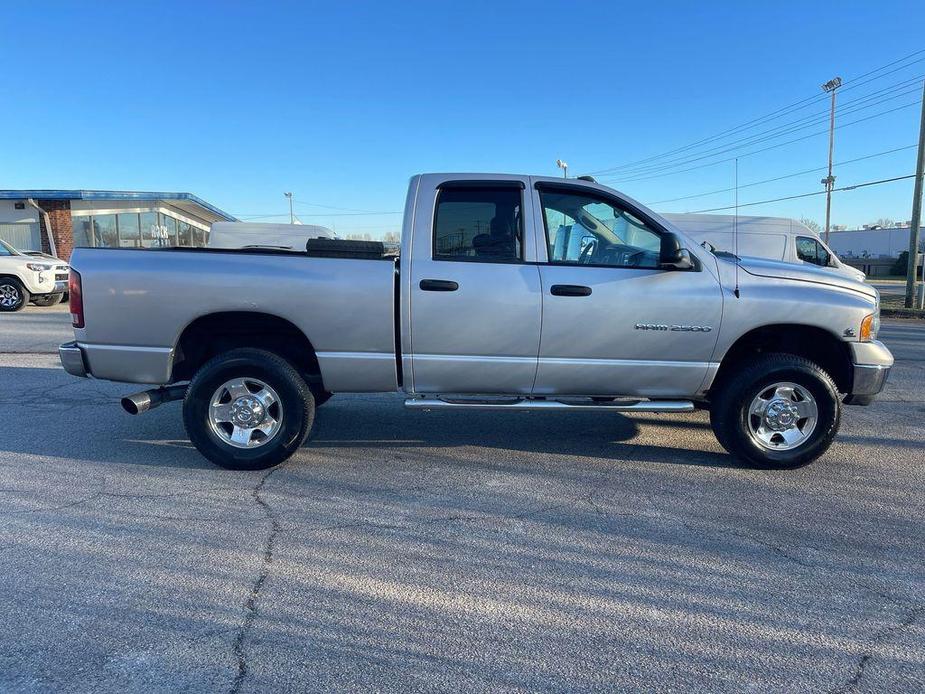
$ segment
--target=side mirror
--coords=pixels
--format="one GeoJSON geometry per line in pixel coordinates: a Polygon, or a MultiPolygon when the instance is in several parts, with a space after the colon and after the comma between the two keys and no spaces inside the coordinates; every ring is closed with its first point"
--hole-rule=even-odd
{"type": "Polygon", "coordinates": [[[688,270],[693,269],[694,265],[693,260],[688,250],[681,248],[681,239],[674,234],[666,233],[661,236],[660,257],[660,266],[662,269],[679,270],[688,270]]]}

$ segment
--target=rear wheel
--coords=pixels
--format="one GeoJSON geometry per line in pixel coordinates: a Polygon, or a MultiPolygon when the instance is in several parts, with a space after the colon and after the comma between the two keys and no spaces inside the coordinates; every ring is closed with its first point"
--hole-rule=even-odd
{"type": "Polygon", "coordinates": [[[828,449],[838,430],[840,419],[840,401],[837,389],[830,376],[816,364],[804,358],[786,354],[767,354],[755,358],[742,365],[719,385],[711,400],[710,417],[711,425],[720,444],[733,455],[757,467],[772,468],[792,468],[812,462],[828,449]]]}
{"type": "Polygon", "coordinates": [[[239,470],[264,469],[281,463],[293,454],[307,437],[314,419],[314,399],[309,388],[297,371],[285,360],[274,354],[263,350],[245,348],[233,350],[213,358],[198,370],[191,382],[184,400],[183,413],[185,426],[192,442],[205,457],[221,467],[239,470]]]}
{"type": "Polygon", "coordinates": [[[0,311],[11,312],[15,312],[20,310],[30,301],[30,294],[18,279],[9,277],[0,279],[0,311]]]}

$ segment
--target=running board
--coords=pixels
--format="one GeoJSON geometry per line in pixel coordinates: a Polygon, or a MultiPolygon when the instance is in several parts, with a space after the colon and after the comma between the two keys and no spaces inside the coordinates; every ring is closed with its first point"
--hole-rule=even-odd
{"type": "Polygon", "coordinates": [[[460,408],[498,410],[533,410],[584,411],[649,412],[690,412],[695,410],[694,404],[690,401],[617,400],[601,402],[587,402],[583,401],[569,402],[559,400],[504,398],[492,399],[407,398],[405,402],[405,408],[423,410],[460,408]]]}

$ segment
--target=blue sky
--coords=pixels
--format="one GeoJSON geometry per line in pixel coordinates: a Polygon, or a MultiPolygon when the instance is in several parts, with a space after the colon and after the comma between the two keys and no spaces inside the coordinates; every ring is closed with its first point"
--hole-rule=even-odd
{"type": "MultiPolygon", "coordinates": [[[[352,213],[401,211],[407,178],[420,171],[504,171],[556,175],[555,159],[565,158],[573,175],[619,166],[678,148],[821,93],[819,85],[836,74],[850,80],[925,47],[910,40],[910,29],[925,23],[923,2],[817,2],[770,3],[614,2],[321,3],[237,2],[14,3],[6,7],[3,47],[0,56],[6,98],[0,112],[0,188],[99,188],[189,191],[238,216],[287,215],[284,191],[293,190],[300,219],[375,236],[399,228],[400,215],[352,213]]],[[[903,107],[836,132],[836,163],[916,143],[919,99],[921,79],[857,104],[870,107],[840,118],[841,123],[903,107]]],[[[731,161],[645,181],[639,179],[732,156],[679,164],[701,148],[657,161],[673,166],[602,179],[647,204],[732,186],[731,161]]],[[[855,225],[882,217],[909,219],[913,184],[909,180],[833,196],[833,223],[855,225]]],[[[826,165],[827,138],[823,135],[739,159],[741,185],[826,165]]],[[[916,150],[905,150],[836,168],[838,186],[913,173],[916,150]]],[[[819,190],[822,171],[739,190],[742,203],[819,190]]],[[[925,74],[924,52],[907,60],[908,66],[842,94],[845,103],[925,74]]],[[[824,195],[745,208],[741,213],[824,218],[824,195]]],[[[702,148],[717,147],[826,110],[824,95],[809,107],[702,148]]],[[[733,204],[733,193],[655,204],[660,211],[691,211],[733,204]]],[[[734,152],[741,153],[825,129],[825,124],[734,152]]]]}

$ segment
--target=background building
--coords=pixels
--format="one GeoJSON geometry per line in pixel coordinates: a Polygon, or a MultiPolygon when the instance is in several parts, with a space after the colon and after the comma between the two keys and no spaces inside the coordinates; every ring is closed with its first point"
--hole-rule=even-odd
{"type": "Polygon", "coordinates": [[[234,217],[188,193],[67,190],[0,190],[0,237],[18,249],[43,251],[68,260],[74,247],[85,246],[131,248],[137,247],[180,246],[194,247],[206,245],[211,224],[217,221],[237,221],[234,217]]]}
{"type": "Polygon", "coordinates": [[[833,231],[830,236],[829,246],[841,257],[848,258],[898,258],[901,253],[909,250],[910,227],[902,227],[871,229],[845,230],[833,231]]]}

